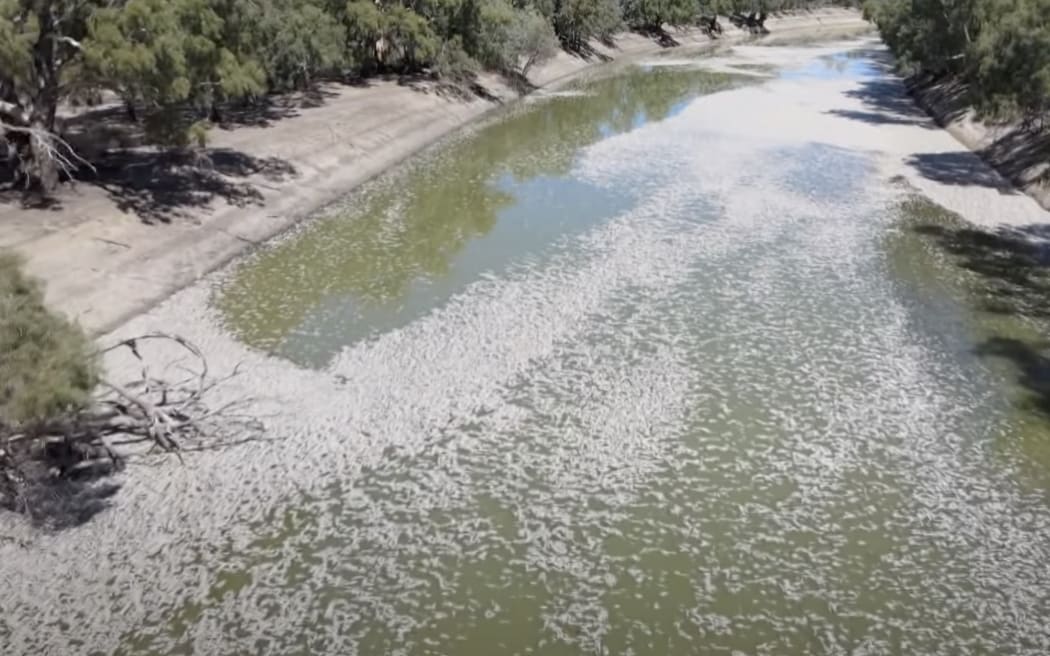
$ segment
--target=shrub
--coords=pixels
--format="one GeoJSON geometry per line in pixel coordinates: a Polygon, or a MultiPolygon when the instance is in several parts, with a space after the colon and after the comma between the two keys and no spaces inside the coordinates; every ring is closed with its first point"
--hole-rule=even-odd
{"type": "Polygon", "coordinates": [[[525,76],[533,66],[544,62],[554,57],[558,52],[559,44],[553,28],[547,20],[534,9],[519,11],[516,17],[515,25],[509,50],[517,57],[516,63],[520,68],[520,73],[525,76]]]}
{"type": "Polygon", "coordinates": [[[41,284],[23,273],[20,260],[12,254],[0,253],[0,434],[18,427],[25,427],[84,407],[98,380],[98,365],[91,342],[78,326],[45,308],[41,284]]]}
{"type": "Polygon", "coordinates": [[[467,84],[473,81],[479,67],[477,62],[469,56],[463,47],[462,42],[458,37],[454,38],[442,44],[436,59],[435,72],[442,78],[457,84],[467,84]]]}
{"type": "Polygon", "coordinates": [[[517,9],[505,0],[489,0],[481,6],[479,18],[479,32],[480,36],[479,59],[484,66],[500,71],[526,74],[531,67],[548,59],[558,51],[558,41],[551,24],[535,9],[517,9]]]}

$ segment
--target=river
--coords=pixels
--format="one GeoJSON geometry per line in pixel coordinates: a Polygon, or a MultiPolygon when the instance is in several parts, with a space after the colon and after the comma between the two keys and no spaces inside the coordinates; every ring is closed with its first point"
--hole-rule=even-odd
{"type": "MultiPolygon", "coordinates": [[[[270,455],[216,455],[226,469],[244,457],[246,474],[203,478],[247,509],[228,539],[202,546],[193,528],[150,555],[169,581],[108,612],[136,618],[114,636],[119,654],[1037,654],[1050,653],[1050,362],[1045,357],[1050,284],[1041,250],[1022,240],[1023,227],[984,233],[933,202],[995,192],[906,149],[951,141],[909,108],[878,44],[862,40],[810,46],[746,46],[712,59],[672,52],[531,98],[413,159],[183,298],[201,301],[211,330],[269,369],[252,384],[280,400],[270,455]]],[[[170,305],[153,318],[177,329],[181,312],[170,305]]]]}

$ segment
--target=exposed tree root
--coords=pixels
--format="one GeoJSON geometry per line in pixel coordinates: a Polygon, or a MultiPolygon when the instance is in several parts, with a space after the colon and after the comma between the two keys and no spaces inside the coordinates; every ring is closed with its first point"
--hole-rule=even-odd
{"type": "Polygon", "coordinates": [[[211,408],[205,401],[211,391],[239,374],[239,367],[223,377],[211,376],[207,360],[198,347],[179,336],[158,332],[127,339],[100,351],[100,355],[125,348],[141,365],[140,377],[124,384],[104,379],[89,407],[6,435],[0,426],[0,505],[27,515],[35,521],[48,523],[56,494],[75,494],[102,477],[121,469],[132,459],[158,453],[175,455],[182,462],[182,452],[215,447],[222,443],[218,436],[230,436],[237,443],[260,438],[261,421],[241,413],[251,399],[240,399],[211,408]],[[187,354],[155,376],[139,347],[150,341],[174,343],[187,354]]]}

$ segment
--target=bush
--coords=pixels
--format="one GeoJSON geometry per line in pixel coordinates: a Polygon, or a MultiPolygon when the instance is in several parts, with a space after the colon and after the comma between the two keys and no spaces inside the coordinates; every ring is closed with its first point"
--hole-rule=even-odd
{"type": "Polygon", "coordinates": [[[443,43],[436,58],[435,71],[439,77],[457,84],[468,84],[474,80],[479,67],[477,62],[466,53],[460,38],[456,37],[443,43]]]}
{"type": "Polygon", "coordinates": [[[438,38],[425,18],[412,10],[401,6],[393,6],[385,14],[384,36],[387,46],[384,63],[392,67],[410,71],[432,64],[439,53],[440,45],[438,38]]]}
{"type": "Polygon", "coordinates": [[[526,74],[532,66],[548,59],[557,52],[558,42],[552,25],[535,9],[517,9],[505,0],[487,0],[480,8],[478,20],[479,45],[478,59],[485,67],[504,72],[526,74]]]}
{"type": "Polygon", "coordinates": [[[1046,19],[1050,11],[1050,0],[961,0],[946,4],[938,0],[869,0],[865,5],[865,16],[876,22],[884,39],[894,53],[901,68],[908,73],[924,73],[936,78],[950,76],[967,85],[971,101],[980,109],[1003,118],[1038,118],[1050,111],[1050,31],[1046,19]]]}
{"type": "Polygon", "coordinates": [[[545,18],[534,9],[517,12],[515,24],[509,48],[516,58],[516,63],[522,75],[527,75],[530,69],[535,65],[540,64],[552,58],[557,54],[559,47],[559,42],[552,26],[545,18]]]}
{"type": "Polygon", "coordinates": [[[342,23],[316,5],[286,0],[271,3],[261,19],[259,28],[264,44],[261,55],[271,90],[281,91],[290,89],[307,87],[317,74],[337,72],[347,62],[347,33],[342,23]]]}
{"type": "Polygon", "coordinates": [[[18,427],[25,427],[84,407],[98,381],[98,367],[92,344],[79,327],[45,308],[41,284],[22,273],[20,259],[10,254],[0,253],[0,434],[18,427]]]}
{"type": "Polygon", "coordinates": [[[516,56],[509,48],[515,27],[517,10],[506,0],[486,0],[479,8],[477,30],[478,34],[477,59],[484,67],[502,71],[509,71],[516,68],[516,56]]]}
{"type": "MultiPolygon", "coordinates": [[[[609,37],[623,26],[620,3],[616,0],[565,0],[557,5],[557,10],[550,14],[553,26],[562,42],[567,46],[573,49],[583,47],[587,40],[593,38],[603,39],[609,37]]],[[[537,6],[544,15],[548,15],[543,6],[537,3],[537,6]]]]}
{"type": "Polygon", "coordinates": [[[379,62],[377,44],[383,36],[384,24],[384,16],[376,4],[367,0],[353,0],[345,5],[342,16],[346,27],[346,33],[349,61],[363,73],[369,73],[378,67],[379,62]]]}
{"type": "Polygon", "coordinates": [[[624,0],[621,5],[624,18],[630,26],[637,28],[652,29],[662,29],[663,24],[676,25],[682,25],[692,23],[699,14],[699,4],[687,0],[624,0]]]}

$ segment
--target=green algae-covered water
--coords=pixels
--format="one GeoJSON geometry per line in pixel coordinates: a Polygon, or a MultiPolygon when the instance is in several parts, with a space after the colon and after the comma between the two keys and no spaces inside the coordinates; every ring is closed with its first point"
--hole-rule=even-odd
{"type": "Polygon", "coordinates": [[[666,67],[654,70],[636,68],[529,103],[386,176],[330,211],[331,217],[307,227],[302,234],[261,255],[223,290],[219,302],[234,331],[249,345],[277,352],[307,366],[322,366],[344,345],[403,325],[429,311],[486,272],[500,271],[523,255],[541,256],[556,241],[585,230],[632,206],[629,190],[603,190],[570,174],[579,150],[600,140],[673,115],[697,96],[755,81],[746,77],[666,67]]]}
{"type": "Polygon", "coordinates": [[[766,79],[710,72],[666,57],[522,105],[384,177],[232,271],[215,290],[214,303],[225,326],[245,344],[340,382],[326,403],[345,412],[324,424],[324,444],[354,443],[354,459],[338,456],[341,445],[317,456],[303,493],[281,503],[253,527],[254,540],[220,551],[222,565],[165,613],[122,637],[122,653],[425,654],[1050,654],[1050,464],[1045,257],[1016,234],[983,234],[880,174],[873,154],[724,116],[734,93],[774,114],[791,101],[805,107],[805,88],[832,83],[847,92],[885,76],[876,53],[850,46],[766,79]]]}

